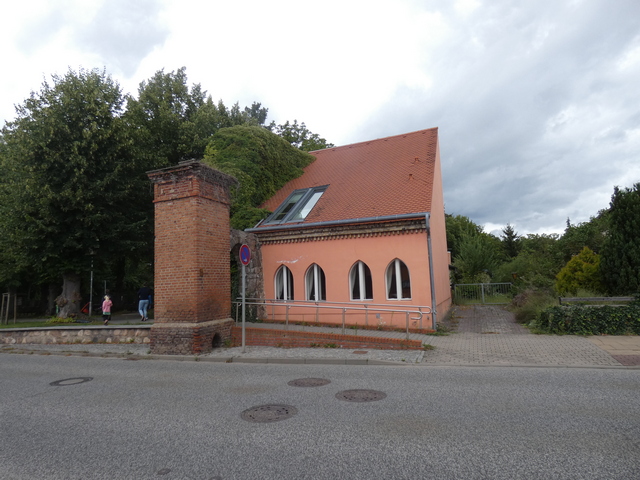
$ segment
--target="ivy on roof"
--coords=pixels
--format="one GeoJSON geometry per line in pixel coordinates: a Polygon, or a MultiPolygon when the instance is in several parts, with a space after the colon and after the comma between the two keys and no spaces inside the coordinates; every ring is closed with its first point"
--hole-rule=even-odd
{"type": "Polygon", "coordinates": [[[231,217],[231,227],[237,229],[249,228],[268,216],[272,212],[257,207],[271,197],[289,181],[302,175],[303,169],[313,161],[314,157],[290,145],[286,140],[262,127],[254,126],[237,126],[221,129],[213,136],[206,149],[203,162],[237,178],[241,185],[232,194],[231,217]]]}

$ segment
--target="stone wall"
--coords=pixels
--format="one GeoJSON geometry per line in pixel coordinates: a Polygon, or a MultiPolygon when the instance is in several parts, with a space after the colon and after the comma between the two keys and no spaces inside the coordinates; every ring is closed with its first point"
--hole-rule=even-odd
{"type": "Polygon", "coordinates": [[[149,336],[151,325],[145,326],[113,326],[60,327],[42,328],[7,329],[0,330],[0,344],[86,344],[95,343],[118,344],[150,344],[149,336]]]}
{"type": "MultiPolygon", "coordinates": [[[[242,266],[239,260],[239,251],[241,246],[245,244],[251,249],[251,262],[245,267],[246,273],[246,289],[245,296],[249,299],[264,299],[264,284],[262,262],[262,256],[260,242],[255,234],[237,230],[231,230],[230,240],[231,256],[232,260],[236,263],[238,271],[236,278],[237,283],[236,287],[237,297],[232,299],[232,302],[236,302],[241,295],[242,289],[242,279],[241,270],[242,266]]],[[[249,306],[247,309],[249,316],[261,319],[266,318],[266,311],[264,306],[249,306]]],[[[235,306],[232,311],[232,315],[235,319],[236,311],[235,306]]]]}

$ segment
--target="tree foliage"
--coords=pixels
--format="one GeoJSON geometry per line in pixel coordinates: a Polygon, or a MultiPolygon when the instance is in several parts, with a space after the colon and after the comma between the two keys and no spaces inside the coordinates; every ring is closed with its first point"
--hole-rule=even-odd
{"type": "Polygon", "coordinates": [[[602,291],[602,285],[600,273],[600,256],[594,253],[590,248],[585,246],[579,254],[574,256],[560,271],[556,278],[556,291],[561,295],[576,295],[580,289],[598,293],[602,291]]]}
{"type": "Polygon", "coordinates": [[[454,259],[453,263],[461,278],[461,283],[490,283],[493,272],[500,262],[500,249],[499,240],[488,234],[483,234],[477,235],[466,235],[462,237],[459,246],[459,253],[454,259]]]}
{"type": "Polygon", "coordinates": [[[270,124],[269,129],[289,142],[293,146],[303,151],[308,152],[333,147],[334,145],[329,143],[318,135],[309,131],[304,122],[299,125],[296,119],[292,124],[287,120],[284,124],[276,125],[274,121],[270,124]]]}
{"type": "Polygon", "coordinates": [[[290,145],[287,141],[263,128],[255,126],[237,126],[219,130],[211,139],[204,157],[206,163],[237,178],[241,184],[233,196],[231,210],[231,228],[242,229],[252,227],[259,221],[267,216],[268,211],[258,208],[262,203],[272,196],[288,181],[301,175],[304,167],[313,161],[313,157],[290,145]]]}
{"type": "Polygon", "coordinates": [[[589,221],[580,223],[573,226],[568,218],[566,228],[561,238],[559,238],[557,246],[559,252],[565,262],[569,261],[572,257],[580,253],[585,246],[589,248],[596,253],[601,253],[609,227],[609,210],[601,210],[596,217],[591,217],[589,221]]]}
{"type": "Polygon", "coordinates": [[[640,234],[640,183],[636,183],[632,188],[621,189],[615,186],[610,204],[609,221],[609,230],[602,249],[601,268],[603,280],[609,293],[616,295],[624,295],[640,292],[640,234]]]}
{"type": "Polygon", "coordinates": [[[502,230],[502,234],[501,240],[505,255],[509,258],[515,258],[518,254],[520,250],[520,237],[510,224],[506,224],[508,225],[502,230]]]}
{"type": "Polygon", "coordinates": [[[240,108],[238,102],[228,109],[220,99],[216,104],[199,83],[188,87],[186,66],[166,74],[163,70],[156,72],[152,78],[139,84],[138,98],[129,97],[126,116],[141,132],[146,150],[153,158],[154,164],[158,168],[177,164],[181,160],[202,158],[210,137],[220,129],[238,125],[264,125],[269,110],[254,102],[251,107],[240,108]]]}
{"type": "Polygon", "coordinates": [[[529,234],[518,238],[519,251],[516,257],[512,258],[506,257],[495,270],[492,280],[499,282],[512,282],[518,291],[529,289],[552,291],[554,287],[555,277],[562,265],[562,261],[558,259],[557,248],[558,234],[529,234]]]}
{"type": "Polygon", "coordinates": [[[451,253],[451,257],[454,258],[459,254],[462,241],[465,237],[481,235],[483,232],[483,227],[474,223],[474,222],[467,217],[462,215],[454,215],[446,214],[445,217],[446,226],[447,246],[448,249],[451,253]]]}
{"type": "MultiPolygon", "coordinates": [[[[144,232],[149,231],[151,197],[144,172],[148,165],[134,155],[136,139],[122,117],[124,100],[119,86],[106,73],[95,70],[74,72],[70,70],[63,76],[52,76],[52,85],[45,81],[40,91],[34,93],[17,109],[18,117],[3,128],[1,197],[2,201],[2,246],[12,252],[16,271],[30,269],[43,280],[51,280],[61,275],[72,284],[79,273],[88,269],[91,255],[103,263],[114,256],[121,257],[136,255],[145,243],[144,232]]],[[[68,297],[64,313],[74,313],[75,306],[68,297]]]]}

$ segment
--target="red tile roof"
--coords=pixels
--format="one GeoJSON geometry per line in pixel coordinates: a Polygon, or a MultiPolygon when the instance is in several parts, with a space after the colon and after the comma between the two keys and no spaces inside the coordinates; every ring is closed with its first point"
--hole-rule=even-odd
{"type": "Polygon", "coordinates": [[[289,182],[262,206],[274,212],[293,190],[326,185],[330,185],[302,224],[309,223],[424,212],[430,212],[438,138],[438,128],[434,128],[405,134],[311,152],[317,159],[304,169],[304,175],[289,182]]]}

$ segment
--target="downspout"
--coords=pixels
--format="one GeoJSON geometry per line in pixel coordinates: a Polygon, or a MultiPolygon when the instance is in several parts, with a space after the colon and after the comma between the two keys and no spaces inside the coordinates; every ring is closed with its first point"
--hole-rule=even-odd
{"type": "Polygon", "coordinates": [[[426,227],[429,265],[430,283],[432,306],[432,329],[435,331],[437,327],[436,316],[436,296],[434,276],[433,262],[432,245],[430,229],[430,213],[426,211],[425,215],[426,227]]]}

